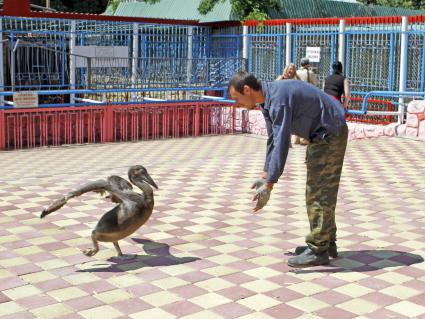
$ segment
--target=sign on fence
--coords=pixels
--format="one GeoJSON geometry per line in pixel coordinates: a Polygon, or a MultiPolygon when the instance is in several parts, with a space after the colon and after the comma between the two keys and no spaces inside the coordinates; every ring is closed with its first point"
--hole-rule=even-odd
{"type": "Polygon", "coordinates": [[[129,48],[126,46],[100,46],[91,45],[87,46],[76,46],[73,53],[77,55],[76,60],[76,67],[81,68],[88,67],[87,59],[91,58],[91,67],[93,68],[100,67],[104,68],[121,67],[128,67],[129,61],[129,48]]]}
{"type": "Polygon", "coordinates": [[[13,99],[14,107],[17,108],[31,108],[38,107],[38,92],[34,91],[25,91],[21,92],[15,92],[13,95],[13,99]]]}
{"type": "Polygon", "coordinates": [[[309,60],[311,62],[320,62],[320,54],[321,48],[319,47],[307,47],[306,50],[306,56],[309,60]]]}

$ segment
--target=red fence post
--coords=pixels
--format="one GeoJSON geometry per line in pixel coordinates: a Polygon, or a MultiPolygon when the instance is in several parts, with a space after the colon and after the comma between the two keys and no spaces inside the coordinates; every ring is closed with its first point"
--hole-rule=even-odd
{"type": "Polygon", "coordinates": [[[236,119],[237,109],[235,105],[231,105],[233,106],[230,106],[231,110],[231,133],[235,133],[236,131],[236,119]]]}
{"type": "Polygon", "coordinates": [[[112,142],[113,138],[113,109],[112,105],[108,105],[104,107],[105,111],[104,123],[103,127],[104,131],[103,134],[104,138],[104,142],[112,142]]]}
{"type": "Polygon", "coordinates": [[[193,124],[194,126],[193,133],[194,131],[193,135],[195,136],[199,136],[200,118],[200,107],[199,103],[196,103],[195,108],[194,122],[193,124]]]}
{"type": "Polygon", "coordinates": [[[0,150],[4,150],[5,148],[5,132],[6,128],[4,115],[4,111],[2,110],[0,110],[0,150]]]}

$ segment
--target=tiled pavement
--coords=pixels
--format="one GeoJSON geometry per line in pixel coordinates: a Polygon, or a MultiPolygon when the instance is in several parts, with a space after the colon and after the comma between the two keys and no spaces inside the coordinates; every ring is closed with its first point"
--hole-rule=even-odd
{"type": "Polygon", "coordinates": [[[285,264],[296,245],[302,244],[308,228],[304,199],[305,168],[303,146],[296,146],[291,150],[285,173],[274,190],[268,206],[259,213],[253,215],[250,186],[261,170],[266,140],[257,136],[232,135],[117,144],[79,146],[4,152],[0,153],[0,318],[100,318],[186,319],[353,318],[425,318],[425,143],[393,137],[349,142],[337,209],[340,256],[328,266],[309,269],[293,270],[285,264]],[[125,177],[127,169],[132,164],[144,164],[159,186],[154,213],[148,223],[121,243],[122,251],[136,256],[129,260],[117,260],[112,244],[101,244],[101,251],[91,259],[79,251],[91,245],[90,232],[97,220],[112,204],[91,193],[72,200],[66,206],[42,220],[38,218],[43,207],[66,192],[83,183],[115,174],[125,177]]]}

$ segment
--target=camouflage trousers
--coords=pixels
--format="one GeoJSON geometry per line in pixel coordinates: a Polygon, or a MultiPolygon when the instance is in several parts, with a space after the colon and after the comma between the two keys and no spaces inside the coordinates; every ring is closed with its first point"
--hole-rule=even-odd
{"type": "Polygon", "coordinates": [[[306,237],[306,243],[314,252],[318,253],[328,249],[330,241],[335,241],[337,228],[335,222],[335,210],[342,168],[346,149],[348,134],[348,129],[346,124],[338,136],[329,136],[324,140],[310,143],[307,147],[306,161],[307,167],[306,196],[306,204],[310,227],[310,232],[306,237]]]}

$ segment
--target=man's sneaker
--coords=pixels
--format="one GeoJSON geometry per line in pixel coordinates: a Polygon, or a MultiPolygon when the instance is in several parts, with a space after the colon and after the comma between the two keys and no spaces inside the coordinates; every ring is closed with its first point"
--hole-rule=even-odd
{"type": "MultiPolygon", "coordinates": [[[[338,257],[337,246],[335,242],[330,242],[329,246],[328,251],[329,256],[333,258],[337,258],[338,257]]],[[[308,247],[309,246],[300,246],[295,248],[295,255],[299,255],[303,253],[308,247]]]]}
{"type": "Polygon", "coordinates": [[[295,257],[290,258],[288,261],[288,265],[291,267],[299,268],[308,267],[314,266],[325,265],[329,264],[329,258],[328,251],[325,251],[319,254],[315,254],[310,248],[306,248],[304,252],[299,255],[295,257]]]}

